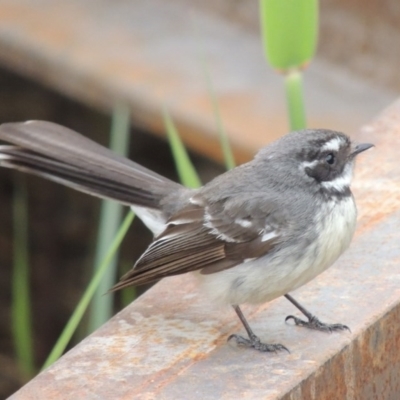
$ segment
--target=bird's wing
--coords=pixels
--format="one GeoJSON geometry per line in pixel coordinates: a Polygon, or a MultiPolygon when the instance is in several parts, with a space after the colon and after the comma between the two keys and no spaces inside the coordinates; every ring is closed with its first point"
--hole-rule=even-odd
{"type": "Polygon", "coordinates": [[[267,254],[281,241],[282,233],[275,222],[275,210],[279,208],[271,205],[267,208],[261,198],[249,196],[246,200],[242,199],[241,204],[229,201],[221,201],[210,204],[195,202],[189,205],[170,219],[165,230],[153,242],[131,270],[121,278],[120,282],[115,285],[111,290],[117,290],[128,286],[148,283],[164,277],[183,273],[198,270],[203,274],[210,274],[230,268],[249,260],[267,254]]]}

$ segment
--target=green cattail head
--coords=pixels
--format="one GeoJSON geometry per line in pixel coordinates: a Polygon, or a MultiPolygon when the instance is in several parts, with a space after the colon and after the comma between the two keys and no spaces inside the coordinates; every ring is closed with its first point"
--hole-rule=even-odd
{"type": "Polygon", "coordinates": [[[300,69],[307,65],[314,55],[317,43],[318,33],[318,0],[260,0],[260,9],[262,36],[265,53],[268,60],[272,67],[284,73],[294,69],[300,69]]]}

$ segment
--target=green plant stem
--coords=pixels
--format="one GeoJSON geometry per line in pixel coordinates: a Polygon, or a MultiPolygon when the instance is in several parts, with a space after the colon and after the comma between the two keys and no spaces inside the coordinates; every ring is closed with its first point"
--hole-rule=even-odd
{"type": "Polygon", "coordinates": [[[223,124],[219,106],[217,98],[207,66],[204,57],[201,57],[201,62],[203,67],[203,71],[212,105],[214,116],[216,123],[217,131],[219,135],[221,150],[222,148],[223,157],[226,169],[229,170],[236,166],[231,146],[223,124]]]}
{"type": "Polygon", "coordinates": [[[181,183],[187,187],[192,188],[196,188],[201,186],[201,182],[199,177],[191,161],[184,145],[180,138],[179,134],[170,116],[166,107],[164,107],[163,112],[164,123],[167,133],[171,149],[176,167],[181,183]]]}
{"type": "Polygon", "coordinates": [[[304,129],[306,126],[306,120],[304,102],[303,97],[303,85],[302,72],[294,70],[287,73],[285,77],[285,82],[286,94],[288,109],[290,124],[290,129],[295,130],[304,129]]]}
{"type": "Polygon", "coordinates": [[[29,279],[28,222],[28,210],[25,177],[17,172],[14,176],[13,220],[14,228],[14,244],[13,248],[14,256],[14,262],[12,284],[12,320],[14,343],[21,375],[27,380],[34,375],[33,345],[32,324],[31,319],[29,279]]]}
{"type": "MultiPolygon", "coordinates": [[[[122,307],[126,307],[127,306],[135,300],[137,296],[137,292],[136,287],[132,286],[131,287],[127,287],[121,290],[120,293],[120,299],[122,307]]],[[[132,262],[126,262],[128,263],[123,263],[120,268],[120,274],[121,276],[128,272],[128,271],[132,269],[132,262]]]]}
{"type": "Polygon", "coordinates": [[[109,264],[115,253],[118,249],[126,233],[134,218],[134,214],[130,211],[124,220],[117,234],[108,249],[102,261],[78,304],[53,349],[44,364],[42,369],[46,368],[56,361],[63,353],[85,312],[109,264]]]}
{"type": "MultiPolygon", "coordinates": [[[[110,264],[105,272],[93,299],[90,310],[88,333],[92,332],[109,320],[113,314],[113,302],[114,298],[113,294],[106,296],[102,295],[115,284],[118,255],[116,251],[114,257],[110,260],[110,264]]],[[[102,202],[99,227],[94,266],[94,272],[105,256],[106,249],[117,233],[121,221],[122,211],[122,206],[114,201],[104,200],[102,202]]],[[[115,107],[112,118],[110,138],[110,148],[117,153],[122,155],[126,155],[129,147],[129,130],[130,122],[129,109],[123,105],[119,105],[115,107]]]]}

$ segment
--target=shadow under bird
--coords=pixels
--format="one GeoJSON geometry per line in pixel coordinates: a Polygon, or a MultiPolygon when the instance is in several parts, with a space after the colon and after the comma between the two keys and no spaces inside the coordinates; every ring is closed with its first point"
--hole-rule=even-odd
{"type": "Polygon", "coordinates": [[[310,129],[292,132],[262,149],[253,160],[221,175],[199,189],[189,189],[110,151],[106,148],[65,127],[47,121],[29,121],[24,123],[8,123],[0,126],[0,139],[13,145],[0,145],[0,165],[41,176],[95,196],[114,200],[130,206],[154,234],[154,240],[132,268],[111,290],[117,290],[128,286],[146,284],[164,277],[189,272],[194,272],[208,297],[212,300],[232,306],[246,329],[248,338],[234,334],[228,339],[234,339],[238,344],[266,352],[287,350],[284,345],[262,343],[249,326],[239,306],[244,303],[260,303],[284,296],[305,315],[306,321],[290,315],[296,325],[329,332],[348,329],[346,325],[322,323],[302,306],[288,293],[310,281],[333,264],[349,245],[355,229],[357,210],[350,188],[355,159],[358,154],[370,148],[372,144],[355,144],[343,133],[321,129],[310,129]]]}

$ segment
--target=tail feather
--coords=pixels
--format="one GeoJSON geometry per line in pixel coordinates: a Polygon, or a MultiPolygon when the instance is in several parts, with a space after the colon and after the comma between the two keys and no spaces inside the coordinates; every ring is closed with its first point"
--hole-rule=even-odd
{"type": "Polygon", "coordinates": [[[0,125],[0,139],[17,146],[4,145],[0,147],[0,165],[41,176],[96,196],[113,199],[125,204],[136,205],[158,209],[161,199],[170,193],[183,187],[182,186],[161,176],[126,158],[119,156],[108,149],[96,143],[72,130],[50,122],[42,121],[31,121],[24,123],[12,123],[0,125]]]}

